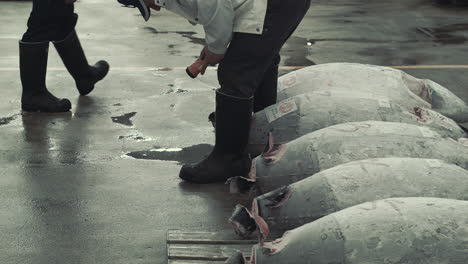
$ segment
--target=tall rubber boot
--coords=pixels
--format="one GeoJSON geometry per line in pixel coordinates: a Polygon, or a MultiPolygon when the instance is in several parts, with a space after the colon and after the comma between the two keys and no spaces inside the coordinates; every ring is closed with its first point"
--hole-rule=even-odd
{"type": "Polygon", "coordinates": [[[75,30],[72,31],[64,40],[53,42],[55,47],[65,66],[74,79],[78,90],[81,95],[88,95],[94,88],[95,84],[106,76],[109,70],[109,64],[105,61],[101,60],[92,66],[89,65],[75,30]]]}
{"type": "Polygon", "coordinates": [[[46,77],[48,57],[49,42],[34,43],[30,43],[19,41],[20,59],[20,74],[22,86],[21,106],[23,111],[34,112],[68,112],[71,108],[71,104],[69,100],[65,99],[60,99],[51,94],[46,87],[46,77]]]}
{"type": "MultiPolygon", "coordinates": [[[[263,110],[267,107],[277,103],[277,97],[278,75],[278,69],[281,57],[277,55],[265,73],[262,81],[260,85],[255,92],[253,106],[253,112],[256,113],[263,110]]],[[[212,123],[213,127],[216,127],[216,116],[215,112],[211,112],[208,117],[208,121],[212,123]]]]}
{"type": "Polygon", "coordinates": [[[200,162],[194,165],[184,165],[181,170],[179,176],[183,180],[194,183],[203,184],[219,182],[225,181],[229,178],[236,176],[246,176],[250,169],[251,162],[246,149],[248,143],[250,126],[252,111],[252,98],[246,99],[229,96],[216,91],[216,114],[217,120],[215,133],[216,137],[215,146],[210,155],[200,162]]]}

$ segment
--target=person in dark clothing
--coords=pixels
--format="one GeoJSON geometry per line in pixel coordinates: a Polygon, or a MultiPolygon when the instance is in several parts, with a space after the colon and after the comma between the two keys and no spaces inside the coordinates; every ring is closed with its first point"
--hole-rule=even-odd
{"type": "Polygon", "coordinates": [[[22,85],[21,107],[23,111],[56,112],[68,112],[71,108],[71,102],[67,99],[59,99],[49,92],[46,86],[46,77],[48,56],[49,42],[53,43],[64,64],[71,75],[74,79],[78,90],[81,95],[87,95],[94,89],[94,85],[105,77],[109,70],[109,64],[105,61],[99,61],[93,66],[89,65],[77,35],[75,31],[75,27],[78,19],[78,15],[74,13],[74,4],[75,0],[33,0],[33,7],[27,24],[28,28],[19,42],[20,60],[20,73],[22,85]]]}
{"type": "Polygon", "coordinates": [[[202,184],[207,183],[222,182],[233,176],[247,176],[251,166],[251,160],[246,150],[248,142],[252,112],[259,111],[268,106],[276,103],[278,74],[281,48],[299,25],[310,7],[311,0],[143,0],[145,4],[155,10],[166,9],[180,15],[189,20],[193,24],[200,24],[204,27],[207,46],[203,49],[199,59],[204,63],[198,68],[203,75],[207,66],[219,64],[218,71],[218,80],[221,87],[216,91],[215,132],[215,147],[209,155],[197,164],[183,166],[179,174],[180,178],[188,182],[202,184]]]}

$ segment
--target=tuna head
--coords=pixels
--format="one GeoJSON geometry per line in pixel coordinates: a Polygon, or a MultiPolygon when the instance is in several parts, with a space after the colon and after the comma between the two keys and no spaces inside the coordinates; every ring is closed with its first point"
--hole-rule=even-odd
{"type": "Polygon", "coordinates": [[[436,131],[442,136],[447,137],[451,137],[455,139],[467,137],[467,131],[453,120],[437,112],[427,108],[421,107],[415,107],[411,114],[413,114],[420,125],[428,126],[432,129],[436,131]]]}
{"type": "Polygon", "coordinates": [[[444,87],[430,80],[424,80],[425,85],[431,90],[432,108],[436,111],[460,123],[468,122],[468,105],[462,100],[450,91],[444,87]]]}
{"type": "Polygon", "coordinates": [[[226,183],[229,184],[231,193],[253,193],[257,191],[256,187],[257,175],[257,163],[261,162],[266,165],[275,163],[281,159],[285,152],[287,147],[286,144],[276,145],[272,132],[268,133],[268,139],[263,151],[261,155],[252,160],[251,165],[251,169],[247,177],[239,177],[241,176],[230,178],[226,183]]]}

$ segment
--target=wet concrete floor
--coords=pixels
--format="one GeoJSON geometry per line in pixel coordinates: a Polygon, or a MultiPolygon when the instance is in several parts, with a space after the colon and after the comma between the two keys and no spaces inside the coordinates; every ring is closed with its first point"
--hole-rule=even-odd
{"type": "MultiPolygon", "coordinates": [[[[112,68],[109,75],[89,97],[79,97],[72,81],[52,46],[50,50],[48,87],[56,96],[69,98],[73,104],[72,112],[64,114],[20,114],[20,89],[17,41],[24,31],[31,3],[27,1],[0,1],[0,136],[0,264],[101,263],[124,264],[131,263],[166,263],[165,234],[170,229],[213,231],[230,229],[227,220],[236,202],[247,203],[247,197],[229,194],[225,185],[198,186],[181,183],[177,177],[182,162],[192,162],[208,152],[213,141],[213,128],[206,118],[214,107],[214,90],[217,86],[216,72],[211,70],[203,77],[193,80],[187,77],[183,69],[197,58],[203,43],[202,30],[167,12],[155,13],[147,24],[134,9],[121,8],[115,1],[81,0],[75,5],[80,17],[77,30],[90,61],[108,60],[112,68]]],[[[366,1],[362,0],[314,1],[308,16],[284,48],[282,66],[300,66],[343,61],[393,66],[402,65],[467,65],[468,9],[435,6],[431,0],[366,1]]],[[[432,79],[451,89],[456,94],[468,102],[468,68],[422,68],[404,70],[418,77],[432,79]]]]}

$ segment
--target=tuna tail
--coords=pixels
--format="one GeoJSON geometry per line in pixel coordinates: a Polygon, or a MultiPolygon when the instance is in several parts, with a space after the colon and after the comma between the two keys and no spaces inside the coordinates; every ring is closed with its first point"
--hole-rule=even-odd
{"type": "Polygon", "coordinates": [[[235,177],[229,178],[226,184],[228,184],[230,189],[230,193],[247,193],[254,192],[255,190],[255,180],[239,176],[235,177]]]}
{"type": "Polygon", "coordinates": [[[257,232],[257,226],[255,220],[252,215],[247,208],[241,205],[237,205],[234,210],[231,217],[229,218],[229,222],[233,225],[236,233],[237,234],[242,237],[247,238],[252,237],[253,234],[257,232]]]}
{"type": "Polygon", "coordinates": [[[249,159],[251,168],[248,174],[248,177],[236,176],[238,177],[233,177],[227,180],[226,184],[228,184],[230,188],[230,193],[252,193],[256,191],[255,187],[256,179],[256,159],[250,159],[250,155],[249,154],[249,159]]]}
{"type": "Polygon", "coordinates": [[[250,238],[254,235],[258,235],[261,244],[263,244],[264,240],[269,236],[270,232],[269,226],[265,220],[260,216],[257,201],[255,198],[252,203],[252,210],[250,211],[245,207],[241,205],[237,205],[229,221],[234,227],[236,234],[244,238],[250,238]]]}

